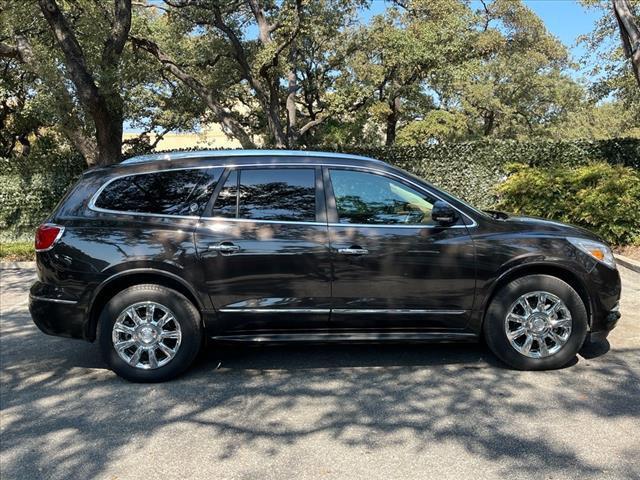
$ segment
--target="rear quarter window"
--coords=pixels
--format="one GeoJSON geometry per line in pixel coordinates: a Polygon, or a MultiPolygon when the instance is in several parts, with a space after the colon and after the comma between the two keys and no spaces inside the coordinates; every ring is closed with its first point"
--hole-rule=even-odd
{"type": "Polygon", "coordinates": [[[110,211],[144,213],[165,215],[198,216],[202,214],[222,172],[220,168],[188,169],[139,174],[134,174],[118,178],[108,183],[99,194],[94,204],[96,208],[110,211]]]}

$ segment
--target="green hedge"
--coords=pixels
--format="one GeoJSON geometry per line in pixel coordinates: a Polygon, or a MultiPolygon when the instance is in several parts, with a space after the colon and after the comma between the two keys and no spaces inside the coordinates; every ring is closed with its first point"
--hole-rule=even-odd
{"type": "Polygon", "coordinates": [[[640,139],[617,139],[600,141],[482,141],[465,143],[394,147],[364,147],[330,148],[330,150],[361,154],[383,160],[413,173],[481,208],[488,208],[494,205],[496,200],[495,188],[508,176],[508,164],[517,163],[531,166],[562,167],[571,168],[594,162],[602,162],[627,166],[640,170],[640,139]]]}
{"type": "MultiPolygon", "coordinates": [[[[599,141],[482,141],[465,143],[386,147],[382,146],[334,146],[314,147],[314,150],[336,151],[359,154],[379,159],[403,168],[460,197],[482,208],[493,206],[497,202],[496,189],[508,176],[508,164],[515,163],[553,168],[559,167],[573,168],[595,162],[624,165],[640,170],[640,139],[616,139],[599,141]]],[[[49,153],[57,151],[52,141],[50,145],[43,141],[30,157],[22,159],[0,159],[0,239],[21,238],[31,235],[34,228],[50,212],[64,192],[77,178],[84,166],[78,156],[70,153],[49,153]]]]}
{"type": "Polygon", "coordinates": [[[51,212],[67,190],[77,180],[77,175],[70,176],[64,172],[52,172],[50,173],[34,173],[27,176],[23,176],[18,174],[0,175],[0,241],[18,240],[32,238],[35,229],[47,215],[51,212]]]}

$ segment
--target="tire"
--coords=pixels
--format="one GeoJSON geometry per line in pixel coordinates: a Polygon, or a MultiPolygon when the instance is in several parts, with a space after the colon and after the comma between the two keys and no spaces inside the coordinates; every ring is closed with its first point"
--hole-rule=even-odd
{"type": "Polygon", "coordinates": [[[515,280],[504,286],[494,297],[486,313],[483,329],[485,340],[490,349],[498,358],[511,367],[521,370],[544,370],[561,368],[569,363],[575,356],[583,344],[588,330],[588,316],[584,303],[578,294],[570,285],[556,277],[545,275],[529,275],[515,280]],[[531,309],[528,315],[522,300],[524,296],[531,309]],[[530,350],[527,352],[528,336],[533,339],[528,346],[530,350]],[[512,341],[507,334],[507,329],[511,332],[512,341]],[[561,347],[555,352],[557,346],[561,347]]]}
{"type": "Polygon", "coordinates": [[[200,350],[203,334],[198,310],[183,294],[166,287],[153,284],[143,284],[130,287],[116,294],[104,307],[99,318],[97,339],[103,358],[111,370],[124,379],[134,382],[163,382],[174,378],[182,373],[190,366],[200,350]],[[121,348],[121,353],[117,352],[114,341],[121,346],[132,344],[128,349],[121,348]],[[135,308],[135,314],[131,313],[131,307],[135,308]],[[129,364],[124,358],[130,358],[129,364]],[[117,322],[119,326],[114,330],[117,322]]]}

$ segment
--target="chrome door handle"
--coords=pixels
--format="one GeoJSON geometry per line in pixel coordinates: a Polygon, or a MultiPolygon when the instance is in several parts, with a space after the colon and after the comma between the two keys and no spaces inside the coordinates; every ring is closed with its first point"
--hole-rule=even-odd
{"type": "Polygon", "coordinates": [[[339,254],[348,255],[365,255],[369,253],[370,252],[366,249],[358,247],[351,247],[347,248],[339,248],[338,251],[339,254]]]}
{"type": "Polygon", "coordinates": [[[208,246],[208,250],[218,251],[222,253],[230,253],[237,252],[240,250],[240,246],[234,245],[233,243],[227,242],[221,242],[223,243],[216,244],[212,244],[208,246]]]}

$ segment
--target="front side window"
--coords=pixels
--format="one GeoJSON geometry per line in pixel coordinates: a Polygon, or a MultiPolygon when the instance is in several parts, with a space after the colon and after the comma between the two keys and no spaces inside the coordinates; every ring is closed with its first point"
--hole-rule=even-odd
{"type": "Polygon", "coordinates": [[[198,169],[177,170],[131,175],[117,179],[109,183],[100,194],[95,203],[95,207],[116,211],[168,215],[197,216],[201,215],[220,177],[222,169],[218,168],[198,169]]]}
{"type": "Polygon", "coordinates": [[[330,169],[330,176],[335,198],[339,223],[349,224],[422,225],[433,224],[431,213],[434,200],[423,193],[382,175],[358,171],[334,169],[330,169]]]}
{"type": "Polygon", "coordinates": [[[272,168],[270,169],[246,169],[231,172],[215,203],[213,212],[214,216],[233,217],[237,198],[237,218],[244,219],[279,221],[315,221],[316,210],[315,179],[315,170],[310,168],[296,169],[272,168]]]}

